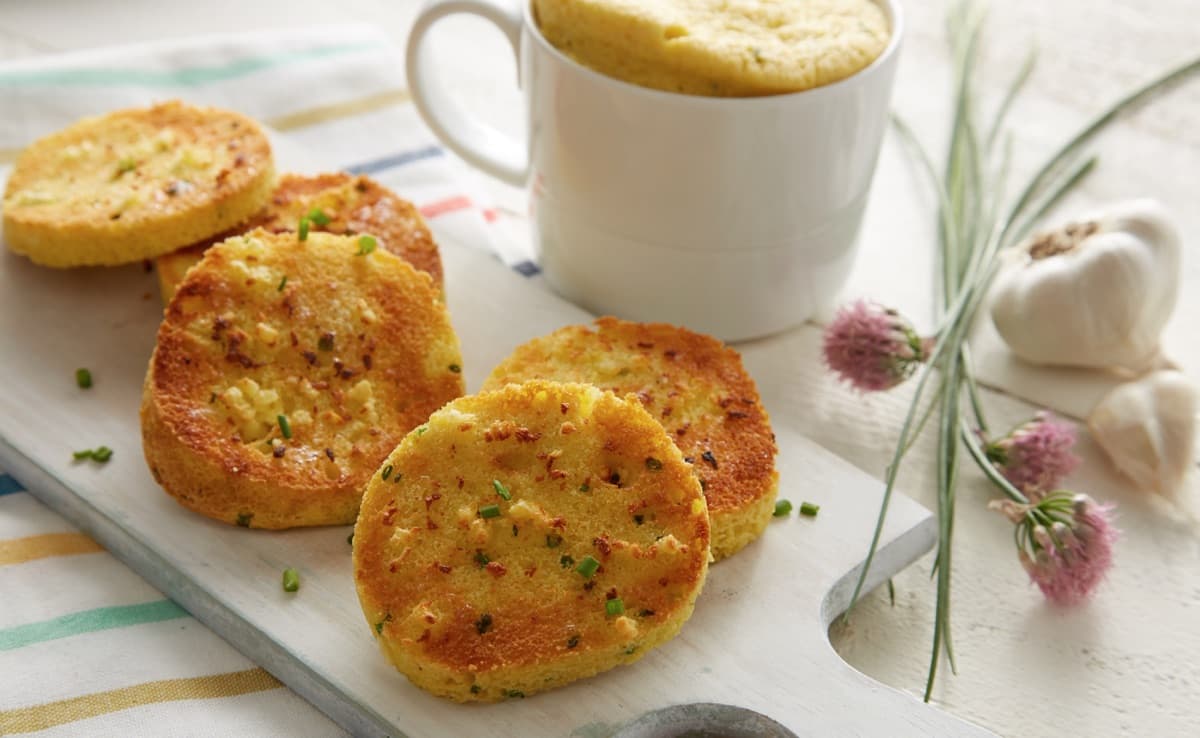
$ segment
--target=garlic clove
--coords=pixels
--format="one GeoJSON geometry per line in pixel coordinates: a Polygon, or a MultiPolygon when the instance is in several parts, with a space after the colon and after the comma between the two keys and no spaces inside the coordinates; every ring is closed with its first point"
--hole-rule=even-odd
{"type": "Polygon", "coordinates": [[[1113,204],[1098,214],[1038,235],[1017,247],[993,288],[990,313],[999,333],[1017,357],[1034,364],[1147,371],[1160,363],[1160,335],[1178,300],[1182,240],[1167,210],[1158,202],[1142,199],[1113,204]]]}
{"type": "Polygon", "coordinates": [[[1136,484],[1139,489],[1170,497],[1178,491],[1192,466],[1195,447],[1196,415],[1200,400],[1196,386],[1181,373],[1173,370],[1160,370],[1119,386],[1102,399],[1093,411],[1088,422],[1092,436],[1118,470],[1136,484]]]}

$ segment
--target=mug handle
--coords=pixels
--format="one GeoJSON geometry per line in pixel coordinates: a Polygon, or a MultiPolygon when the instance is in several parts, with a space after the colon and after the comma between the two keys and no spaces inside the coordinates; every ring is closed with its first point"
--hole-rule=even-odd
{"type": "Polygon", "coordinates": [[[448,93],[446,84],[440,84],[426,34],[437,21],[447,16],[460,13],[477,15],[491,22],[501,30],[509,41],[519,62],[522,21],[521,0],[430,0],[421,10],[408,37],[406,51],[406,73],[409,89],[415,104],[427,124],[448,147],[470,163],[488,173],[514,185],[524,187],[529,173],[529,157],[527,145],[468,115],[448,93]]]}

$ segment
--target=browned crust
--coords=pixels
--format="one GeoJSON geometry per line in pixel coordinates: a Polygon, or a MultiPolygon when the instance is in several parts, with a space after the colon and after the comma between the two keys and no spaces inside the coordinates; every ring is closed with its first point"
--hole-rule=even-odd
{"type": "Polygon", "coordinates": [[[457,400],[431,417],[426,430],[411,432],[369,483],[354,535],[354,569],[363,610],[389,658],[417,685],[451,699],[491,701],[550,688],[633,660],[674,635],[691,612],[707,571],[709,523],[697,479],[665,432],[638,404],[586,386],[535,381],[457,400]],[[588,579],[574,569],[587,555],[597,559],[601,568],[588,579]],[[609,597],[621,597],[626,612],[619,618],[605,613],[609,597]],[[496,518],[480,518],[476,511],[493,503],[501,509],[496,518]],[[512,498],[506,501],[493,489],[491,479],[501,480],[512,498]]]}
{"type": "Polygon", "coordinates": [[[344,173],[328,173],[312,176],[286,174],[282,176],[266,207],[244,224],[220,235],[159,258],[157,264],[164,300],[168,299],[188,268],[199,260],[204,250],[228,237],[260,228],[273,232],[291,232],[297,230],[300,220],[317,207],[331,220],[326,224],[310,222],[310,231],[348,235],[369,234],[377,238],[380,246],[429,274],[440,289],[443,283],[443,271],[439,251],[424,220],[415,206],[365,175],[352,175],[344,173]]]}
{"type": "Polygon", "coordinates": [[[493,370],[483,387],[489,389],[534,378],[587,382],[620,395],[636,394],[646,409],[666,428],[701,479],[712,520],[714,556],[720,560],[757,538],[770,518],[778,477],[774,464],[777,449],[769,418],[753,381],[744,368],[739,354],[714,338],[668,324],[630,322],[602,316],[593,326],[569,326],[520,346],[493,370]],[[618,364],[623,375],[611,369],[618,364]]]}
{"type": "Polygon", "coordinates": [[[365,481],[406,432],[463,390],[460,353],[446,310],[428,276],[385,251],[359,257],[356,238],[313,233],[302,243],[294,234],[254,233],[211,247],[200,264],[190,271],[166,311],[146,381],[142,409],[144,450],[152,473],[166,491],[187,507],[222,521],[266,528],[349,523],[354,520],[365,481]],[[242,438],[242,428],[226,408],[229,389],[245,379],[279,394],[282,414],[291,418],[292,439],[272,420],[258,438],[242,438]],[[374,412],[355,400],[355,387],[367,380],[374,412]],[[243,245],[249,237],[263,243],[262,251],[247,258],[243,245]],[[262,272],[262,279],[247,279],[234,260],[262,272]],[[335,327],[332,349],[321,349],[321,337],[335,327]],[[346,310],[369,311],[372,320],[345,317],[346,310]],[[263,340],[262,325],[275,332],[272,341],[263,340]],[[273,444],[285,447],[280,457],[271,452],[273,444]],[[284,273],[289,278],[281,290],[276,283],[284,273]]]}
{"type": "MultiPolygon", "coordinates": [[[[155,257],[226,230],[250,217],[266,203],[274,184],[274,169],[270,143],[258,123],[239,113],[172,101],[144,109],[121,110],[101,117],[86,119],[31,144],[19,157],[5,190],[4,231],[9,248],[47,266],[117,265],[155,257]],[[121,210],[118,203],[105,204],[100,188],[53,205],[21,206],[15,199],[20,192],[34,189],[71,169],[58,158],[63,149],[89,141],[103,148],[111,131],[138,131],[150,136],[169,127],[179,136],[170,152],[189,145],[211,148],[229,161],[211,177],[204,176],[180,186],[180,178],[147,176],[139,167],[118,176],[138,194],[140,203],[121,210]]],[[[121,155],[114,150],[111,165],[115,172],[121,155]]]]}

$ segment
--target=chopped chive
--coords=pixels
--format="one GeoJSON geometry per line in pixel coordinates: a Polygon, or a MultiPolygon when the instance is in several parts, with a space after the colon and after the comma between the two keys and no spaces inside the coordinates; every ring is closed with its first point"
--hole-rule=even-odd
{"type": "Polygon", "coordinates": [[[288,568],[283,571],[282,578],[282,587],[285,592],[296,592],[299,588],[300,584],[298,571],[294,568],[288,568]]]}
{"type": "Polygon", "coordinates": [[[624,606],[621,598],[614,598],[606,601],[605,606],[606,614],[609,616],[616,616],[624,613],[624,606]]]}
{"type": "Polygon", "coordinates": [[[600,562],[591,556],[589,555],[582,560],[576,568],[576,571],[586,578],[591,578],[599,568],[600,562]]]}
{"type": "Polygon", "coordinates": [[[776,517],[786,517],[791,513],[793,506],[790,500],[784,499],[776,500],[773,516],[776,517]]]}
{"type": "Polygon", "coordinates": [[[385,623],[391,621],[393,618],[390,612],[385,615],[383,619],[375,623],[375,629],[377,634],[381,634],[385,623]]]}
{"type": "Polygon", "coordinates": [[[250,527],[250,524],[253,517],[253,513],[238,513],[236,520],[236,525],[240,527],[250,527]]]}
{"type": "Polygon", "coordinates": [[[288,418],[284,415],[280,414],[277,417],[279,428],[282,435],[285,439],[292,439],[292,430],[288,418]]]}
{"type": "Polygon", "coordinates": [[[478,634],[481,635],[485,634],[491,627],[493,622],[492,616],[488,613],[485,613],[476,621],[475,626],[478,634]]]}
{"type": "Polygon", "coordinates": [[[567,641],[566,645],[568,649],[573,649],[577,647],[580,641],[580,636],[577,634],[571,636],[567,641]]]}
{"type": "Polygon", "coordinates": [[[625,655],[631,655],[638,650],[638,645],[634,644],[626,648],[625,652],[624,650],[625,655]]]}
{"type": "Polygon", "coordinates": [[[585,483],[581,484],[579,488],[580,493],[581,492],[587,492],[591,489],[590,488],[589,484],[585,482],[585,483]]]}
{"type": "Polygon", "coordinates": [[[93,387],[93,379],[90,370],[86,368],[80,368],[76,370],[75,375],[77,386],[82,389],[87,389],[93,387]]]}
{"type": "Polygon", "coordinates": [[[565,569],[574,566],[575,560],[569,555],[562,555],[560,558],[560,566],[565,569]]]}
{"type": "Polygon", "coordinates": [[[523,699],[525,695],[522,691],[516,690],[510,690],[506,689],[501,691],[505,698],[514,698],[523,699]]]}
{"type": "Polygon", "coordinates": [[[74,460],[81,460],[90,459],[93,457],[94,451],[91,449],[86,449],[84,450],[76,451],[72,453],[74,460]]]}
{"type": "Polygon", "coordinates": [[[323,334],[319,337],[317,345],[319,350],[328,352],[333,350],[335,337],[333,333],[328,332],[323,334]]]}
{"type": "Polygon", "coordinates": [[[298,240],[303,242],[307,240],[309,233],[310,225],[310,221],[308,217],[301,217],[298,224],[298,240]]]}
{"type": "Polygon", "coordinates": [[[492,484],[497,494],[506,501],[511,500],[512,496],[508,489],[497,479],[493,479],[492,484]]]}
{"type": "Polygon", "coordinates": [[[474,557],[475,563],[481,568],[486,567],[490,563],[490,559],[482,550],[477,550],[474,557]]]}
{"type": "Polygon", "coordinates": [[[482,692],[482,688],[477,684],[472,684],[470,688],[471,694],[478,694],[482,692]]]}
{"type": "Polygon", "coordinates": [[[288,280],[288,276],[286,274],[282,276],[281,280],[278,284],[277,291],[282,292],[286,285],[288,280]]]}
{"type": "Polygon", "coordinates": [[[92,455],[92,459],[100,463],[105,463],[112,457],[113,452],[108,446],[100,446],[93,451],[92,455]]]}
{"type": "Polygon", "coordinates": [[[422,425],[417,428],[416,431],[417,436],[424,435],[429,429],[428,425],[422,425]]]}
{"type": "Polygon", "coordinates": [[[479,516],[486,519],[499,517],[502,514],[498,505],[487,505],[479,509],[479,516]]]}
{"type": "Polygon", "coordinates": [[[555,548],[562,544],[563,538],[557,534],[547,534],[545,538],[547,547],[551,548],[555,548]]]}
{"type": "Polygon", "coordinates": [[[448,368],[453,373],[461,373],[462,370],[460,365],[456,364],[450,364],[448,368]]]}
{"type": "Polygon", "coordinates": [[[383,467],[381,474],[382,480],[386,481],[391,475],[393,471],[393,465],[389,464],[383,467]]]}
{"type": "Polygon", "coordinates": [[[802,502],[799,511],[801,515],[812,517],[816,517],[820,509],[820,506],[816,504],[808,502],[802,502]]]}
{"type": "Polygon", "coordinates": [[[661,471],[663,467],[662,461],[652,457],[645,458],[645,464],[646,468],[652,471],[661,471]]]}
{"type": "Polygon", "coordinates": [[[354,534],[352,531],[347,537],[346,541],[348,545],[352,545],[353,544],[354,534]]]}
{"type": "Polygon", "coordinates": [[[370,235],[363,235],[358,240],[359,249],[356,255],[363,256],[367,255],[376,250],[377,242],[376,238],[370,235]]]}
{"type": "Polygon", "coordinates": [[[313,207],[308,213],[306,217],[313,223],[319,226],[323,226],[328,225],[331,219],[323,210],[317,207],[313,207]]]}

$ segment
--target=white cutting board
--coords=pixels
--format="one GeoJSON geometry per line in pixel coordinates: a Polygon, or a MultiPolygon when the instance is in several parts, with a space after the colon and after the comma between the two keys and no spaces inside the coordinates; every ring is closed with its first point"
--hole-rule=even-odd
{"type": "MultiPolygon", "coordinates": [[[[272,532],[241,529],[213,522],[182,509],[153,483],[142,458],[138,416],[141,384],[161,313],[154,274],[137,267],[49,271],[3,251],[0,262],[0,463],[45,503],[60,512],[218,633],[354,734],[422,736],[605,736],[649,710],[686,702],[715,702],[749,707],[766,714],[801,735],[982,735],[986,733],[852,670],[832,651],[826,626],[845,606],[870,536],[883,485],[793,431],[786,411],[768,403],[789,380],[786,361],[769,362],[770,342],[754,345],[756,377],[772,416],[780,447],[781,497],[820,503],[820,517],[774,520],[762,540],[713,568],[694,615],[679,637],[636,663],[549,693],[495,705],[457,705],[417,690],[384,660],[360,611],[351,578],[349,527],[272,532]],[[104,444],[115,450],[107,466],[72,463],[71,451],[104,444]],[[288,566],[301,570],[303,586],[295,596],[282,593],[279,573],[288,566]],[[97,383],[89,392],[77,389],[73,375],[77,367],[90,367],[97,383]]],[[[565,324],[587,321],[591,317],[480,252],[442,236],[448,301],[462,343],[468,389],[477,388],[488,372],[513,346],[565,324]]],[[[869,581],[872,587],[932,547],[937,532],[928,511],[898,495],[869,581]]]]}

